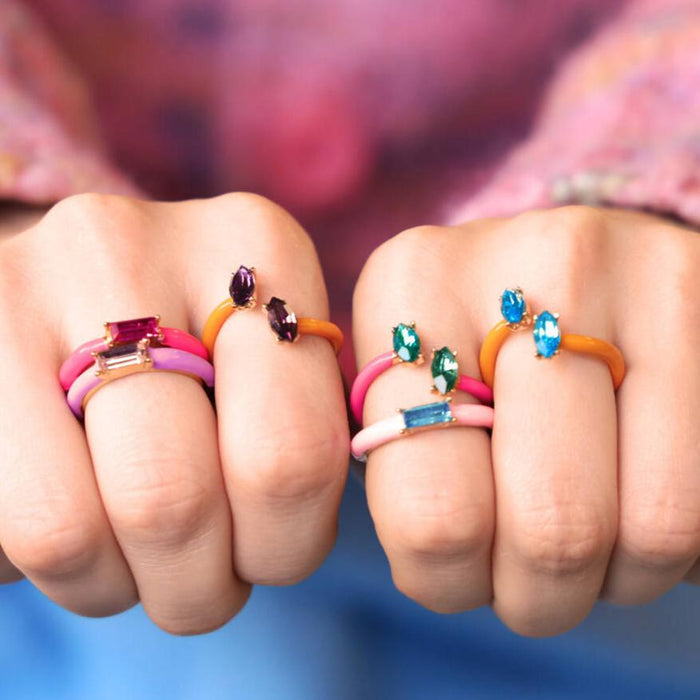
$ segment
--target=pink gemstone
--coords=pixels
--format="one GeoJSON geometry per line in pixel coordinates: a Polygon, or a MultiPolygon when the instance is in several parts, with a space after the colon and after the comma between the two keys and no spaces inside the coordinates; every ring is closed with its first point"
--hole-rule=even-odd
{"type": "Polygon", "coordinates": [[[147,339],[153,341],[157,341],[161,339],[161,332],[159,326],[159,321],[157,317],[146,317],[144,318],[134,319],[117,322],[111,322],[107,324],[108,339],[114,344],[120,345],[125,344],[136,343],[141,340],[147,339]]]}

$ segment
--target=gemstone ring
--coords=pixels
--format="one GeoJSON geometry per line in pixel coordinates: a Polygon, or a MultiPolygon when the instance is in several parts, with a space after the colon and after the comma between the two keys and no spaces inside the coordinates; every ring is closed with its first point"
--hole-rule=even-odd
{"type": "Polygon", "coordinates": [[[204,382],[210,387],[214,385],[214,368],[208,361],[197,355],[177,349],[161,347],[151,348],[148,339],[135,343],[119,345],[94,354],[94,367],[86,370],[73,382],[67,393],[66,400],[76,418],[82,419],[86,405],[95,393],[108,383],[122,377],[141,372],[163,371],[179,373],[204,382]]]}
{"type": "Polygon", "coordinates": [[[470,404],[451,405],[450,398],[444,401],[422,405],[407,409],[399,409],[397,415],[374,423],[356,434],[351,443],[351,451],[354,458],[360,461],[366,461],[369,452],[387,443],[416,432],[453,426],[463,426],[489,428],[493,427],[494,410],[489,406],[470,404]]]}
{"type": "Polygon", "coordinates": [[[256,285],[255,268],[241,265],[232,276],[229,286],[229,297],[218,305],[210,314],[204,326],[202,333],[202,342],[208,352],[209,358],[213,357],[214,345],[219,332],[225,321],[237,310],[254,308],[256,303],[255,293],[256,285]]]}
{"type": "Polygon", "coordinates": [[[290,310],[285,301],[273,296],[268,303],[263,305],[268,317],[268,322],[272,331],[279,342],[296,342],[301,335],[315,335],[327,339],[332,345],[337,356],[342,348],[343,336],[338,326],[330,322],[311,318],[297,318],[296,314],[290,310]]]}
{"type": "Polygon", "coordinates": [[[559,324],[559,314],[544,311],[531,317],[520,288],[510,288],[505,290],[501,298],[501,312],[503,319],[490,330],[481,347],[479,358],[480,369],[484,381],[489,387],[493,387],[496,362],[499,350],[508,337],[513,333],[524,328],[532,327],[537,358],[550,358],[558,355],[562,349],[579,353],[592,355],[606,362],[609,368],[615,391],[620,387],[625,375],[625,363],[621,352],[616,346],[606,341],[588,336],[572,334],[562,334],[559,324]]]}
{"type": "MultiPolygon", "coordinates": [[[[350,394],[350,404],[353,415],[358,424],[362,424],[364,403],[369,388],[376,378],[395,365],[400,364],[418,365],[422,363],[421,342],[414,323],[400,323],[392,329],[393,341],[393,350],[382,354],[370,361],[358,374],[352,386],[350,394]]],[[[490,388],[483,383],[469,376],[459,374],[455,352],[446,347],[432,351],[431,372],[433,380],[433,391],[447,396],[458,389],[470,394],[487,405],[493,401],[493,394],[490,388]]]]}
{"type": "Polygon", "coordinates": [[[104,324],[104,336],[82,344],[65,360],[59,371],[59,380],[64,391],[68,390],[77,377],[94,362],[94,355],[120,346],[135,344],[142,340],[148,340],[151,347],[160,346],[175,348],[194,354],[204,359],[208,358],[207,350],[198,339],[186,332],[175,328],[160,327],[160,316],[147,317],[116,322],[108,322],[104,324]]]}
{"type": "MultiPolygon", "coordinates": [[[[299,318],[289,308],[284,300],[273,296],[263,307],[266,312],[269,324],[278,341],[295,342],[300,335],[315,335],[327,339],[332,345],[336,354],[339,354],[343,343],[343,336],[340,328],[331,322],[310,318],[299,318]]],[[[213,358],[215,342],[219,332],[225,321],[237,310],[250,309],[256,305],[256,273],[253,267],[240,266],[233,275],[229,287],[229,297],[214,308],[205,323],[202,334],[202,342],[207,351],[209,357],[213,358]]]]}

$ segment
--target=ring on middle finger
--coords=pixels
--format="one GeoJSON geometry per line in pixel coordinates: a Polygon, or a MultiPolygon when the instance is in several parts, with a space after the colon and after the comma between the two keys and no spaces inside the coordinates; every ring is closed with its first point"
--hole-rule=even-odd
{"type": "Polygon", "coordinates": [[[500,348],[511,334],[525,328],[532,327],[536,350],[536,358],[550,358],[558,355],[561,349],[578,353],[591,355],[606,362],[610,371],[614,389],[618,389],[625,376],[625,363],[621,351],[614,345],[604,340],[585,335],[571,334],[562,334],[559,325],[559,315],[545,310],[537,315],[532,315],[520,287],[506,289],[500,298],[502,319],[489,331],[482,345],[479,355],[479,363],[482,376],[488,386],[493,387],[496,361],[500,348]]]}
{"type": "MultiPolygon", "coordinates": [[[[298,318],[283,299],[273,296],[263,307],[267,314],[269,325],[279,342],[294,342],[302,335],[314,335],[325,338],[331,343],[336,355],[340,353],[343,343],[343,335],[339,327],[331,322],[312,318],[298,318]]],[[[217,305],[206,320],[202,333],[202,341],[210,357],[214,357],[214,346],[221,327],[235,311],[256,307],[256,268],[241,265],[232,277],[229,289],[229,298],[217,305]]]]}

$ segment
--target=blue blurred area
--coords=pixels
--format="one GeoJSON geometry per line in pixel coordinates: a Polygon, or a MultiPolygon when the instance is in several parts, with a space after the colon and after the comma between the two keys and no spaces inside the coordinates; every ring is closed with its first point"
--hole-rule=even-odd
{"type": "Polygon", "coordinates": [[[288,589],[257,588],[241,615],[218,632],[195,638],[173,638],[154,628],[140,608],[109,620],[87,620],[62,611],[24,582],[0,590],[0,699],[48,698],[52,700],[209,699],[228,698],[302,700],[453,698],[700,698],[700,590],[684,585],[655,603],[640,609],[617,609],[601,604],[582,626],[561,637],[544,640],[522,639],[508,631],[488,609],[455,616],[439,616],[425,611],[394,590],[385,560],[374,535],[360,486],[351,480],[343,503],[339,544],[320,571],[304,584],[288,589]]]}

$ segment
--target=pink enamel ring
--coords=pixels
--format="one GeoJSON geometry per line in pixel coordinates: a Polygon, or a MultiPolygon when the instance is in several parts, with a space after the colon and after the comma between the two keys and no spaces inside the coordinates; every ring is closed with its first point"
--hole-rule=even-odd
{"type": "MultiPolygon", "coordinates": [[[[392,329],[394,350],[382,354],[372,360],[360,371],[353,384],[350,394],[350,407],[356,422],[361,425],[363,421],[363,410],[367,392],[375,379],[396,364],[411,364],[418,365],[423,362],[420,339],[415,328],[415,323],[407,324],[400,323],[392,329]]],[[[459,375],[456,354],[447,347],[432,351],[431,371],[433,378],[433,390],[446,396],[457,390],[466,392],[485,404],[493,404],[493,390],[485,384],[467,375],[459,375]]]]}
{"type": "Polygon", "coordinates": [[[458,425],[471,427],[492,428],[494,417],[494,409],[485,405],[463,404],[451,406],[450,400],[417,406],[409,409],[400,409],[397,415],[373,424],[357,433],[351,443],[351,451],[354,458],[360,461],[366,461],[368,453],[380,446],[404,436],[416,432],[458,425]]]}
{"type": "Polygon", "coordinates": [[[155,316],[116,322],[104,323],[105,333],[103,337],[89,341],[79,346],[62,365],[59,371],[59,380],[64,391],[67,391],[80,374],[93,364],[95,355],[116,346],[138,343],[142,340],[148,340],[152,346],[163,346],[178,349],[208,360],[208,354],[205,347],[197,338],[179,329],[160,327],[160,316],[155,316]]]}
{"type": "Polygon", "coordinates": [[[136,373],[150,371],[163,371],[179,373],[204,382],[209,388],[214,385],[214,366],[202,357],[178,349],[168,348],[150,348],[147,339],[135,344],[121,345],[96,353],[94,366],[80,374],[70,387],[66,397],[67,402],[76,417],[82,420],[85,407],[92,396],[103,386],[116,379],[136,373]]]}

